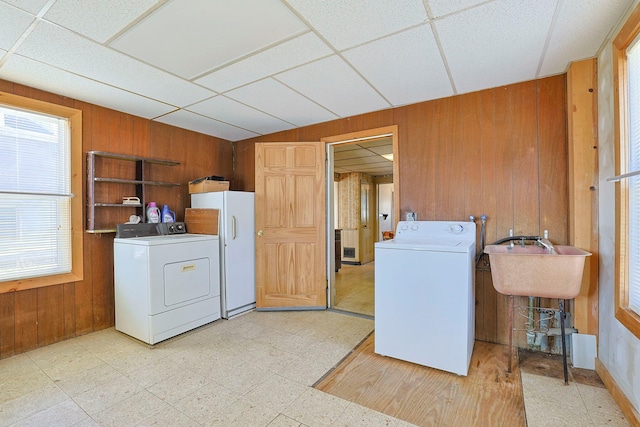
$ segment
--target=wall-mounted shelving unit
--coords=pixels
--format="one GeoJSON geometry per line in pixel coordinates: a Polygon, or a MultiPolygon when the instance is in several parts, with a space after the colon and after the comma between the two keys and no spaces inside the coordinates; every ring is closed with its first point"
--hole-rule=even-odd
{"type": "MultiPolygon", "coordinates": [[[[136,214],[142,218],[142,222],[146,222],[145,206],[148,204],[146,186],[180,186],[179,183],[150,180],[146,179],[146,165],[176,166],[180,163],[174,161],[96,151],[88,151],[87,156],[87,224],[86,231],[90,233],[108,233],[116,231],[115,227],[96,229],[96,208],[120,208],[135,209],[136,214]],[[96,185],[125,184],[132,185],[133,194],[140,199],[140,204],[128,204],[107,202],[96,200],[97,194],[96,185]],[[105,176],[96,176],[97,167],[96,163],[98,158],[103,158],[135,163],[135,175],[130,179],[105,176]]],[[[132,195],[130,193],[121,196],[125,197],[132,195]]]]}

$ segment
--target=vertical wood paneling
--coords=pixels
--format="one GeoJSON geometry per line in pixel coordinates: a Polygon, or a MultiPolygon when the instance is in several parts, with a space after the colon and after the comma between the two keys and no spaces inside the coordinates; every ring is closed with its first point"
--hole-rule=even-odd
{"type": "Polygon", "coordinates": [[[0,359],[15,355],[15,298],[16,292],[9,292],[4,294],[0,294],[0,359]]]}
{"type": "MultiPolygon", "coordinates": [[[[483,212],[487,217],[485,233],[486,245],[497,240],[497,225],[496,218],[498,194],[496,184],[496,153],[495,130],[495,90],[487,90],[480,92],[482,121],[481,125],[482,141],[481,152],[483,212]]],[[[497,317],[498,295],[493,286],[490,272],[483,270],[480,274],[480,285],[476,284],[476,296],[483,309],[480,315],[476,314],[476,320],[479,324],[476,328],[478,339],[483,339],[492,342],[498,342],[497,329],[497,317]]]]}
{"type": "Polygon", "coordinates": [[[565,143],[567,135],[566,128],[566,102],[558,102],[565,99],[563,93],[566,93],[566,79],[565,74],[538,80],[538,128],[540,151],[540,160],[539,164],[540,174],[540,217],[542,230],[549,230],[549,237],[556,244],[568,244],[567,203],[567,147],[565,143]]]}
{"type": "Polygon", "coordinates": [[[64,339],[72,338],[76,336],[76,328],[75,322],[76,318],[75,301],[75,283],[68,283],[64,285],[64,299],[63,303],[64,307],[64,339]]]}
{"type": "MultiPolygon", "coordinates": [[[[463,140],[464,202],[465,212],[476,217],[476,221],[483,214],[482,175],[482,168],[483,164],[482,157],[483,138],[482,125],[483,121],[482,92],[476,92],[462,97],[464,111],[462,119],[463,140]]],[[[487,340],[484,333],[485,301],[482,297],[485,293],[485,286],[482,273],[477,271],[476,276],[475,317],[475,334],[478,339],[487,340]]],[[[477,222],[476,244],[476,251],[483,251],[479,245],[481,228],[477,222]]]]}
{"type": "MultiPolygon", "coordinates": [[[[453,219],[452,212],[454,202],[452,199],[457,191],[459,191],[459,174],[461,169],[461,165],[456,163],[456,147],[453,139],[454,103],[454,98],[446,98],[435,101],[435,110],[433,119],[435,128],[434,131],[434,158],[435,162],[434,166],[435,172],[435,207],[436,211],[433,219],[438,220],[453,219]]],[[[419,213],[418,214],[418,219],[425,219],[419,213]]]]}
{"type": "MultiPolygon", "coordinates": [[[[509,86],[495,89],[495,98],[496,112],[495,116],[496,154],[495,166],[496,170],[496,188],[497,200],[495,217],[498,236],[508,236],[509,230],[513,228],[514,213],[513,208],[513,160],[512,147],[512,119],[513,113],[512,92],[513,88],[509,86]]],[[[508,297],[495,293],[496,307],[496,340],[503,343],[508,342],[509,322],[508,297]]]]}
{"type": "MultiPolygon", "coordinates": [[[[565,75],[550,78],[503,87],[443,100],[432,101],[286,131],[232,144],[213,138],[84,103],[0,80],[0,89],[71,105],[83,110],[83,150],[115,151],[160,158],[177,159],[182,163],[169,173],[184,184],[180,189],[158,192],[180,216],[189,203],[186,181],[202,176],[216,174],[230,178],[233,189],[254,191],[254,145],[255,141],[312,141],[331,136],[397,124],[399,139],[399,205],[403,213],[408,210],[417,211],[419,219],[464,219],[469,215],[487,214],[487,244],[506,236],[510,227],[529,232],[528,228],[549,229],[552,242],[567,238],[566,164],[565,75]],[[535,173],[539,173],[538,182],[528,182],[535,173]]],[[[64,285],[62,293],[62,312],[58,314],[45,313],[38,304],[38,295],[34,290],[0,295],[0,359],[38,346],[38,335],[56,340],[112,326],[114,321],[112,248],[113,234],[85,235],[84,260],[85,281],[64,285]],[[57,324],[39,332],[37,327],[38,314],[53,317],[62,323],[62,338],[57,324]]],[[[507,299],[494,291],[489,273],[479,273],[477,283],[477,339],[505,343],[507,336],[507,299]]],[[[116,191],[108,197],[122,197],[116,191]]]]}
{"type": "Polygon", "coordinates": [[[536,81],[529,81],[512,87],[512,136],[511,141],[512,149],[513,205],[514,221],[513,226],[515,235],[539,235],[539,228],[538,159],[537,122],[536,81]]]}
{"type": "Polygon", "coordinates": [[[37,295],[38,289],[20,291],[15,293],[15,354],[20,353],[37,348],[37,340],[38,336],[37,329],[38,314],[37,309],[37,295]]]}
{"type": "MultiPolygon", "coordinates": [[[[347,119],[342,119],[236,143],[235,184],[237,189],[253,189],[254,171],[252,144],[256,142],[311,140],[393,124],[398,125],[398,136],[399,202],[401,216],[409,210],[417,212],[420,220],[465,220],[470,215],[487,214],[486,244],[507,236],[511,228],[518,234],[538,234],[543,228],[558,236],[566,236],[566,169],[559,164],[566,164],[566,138],[563,134],[566,112],[562,110],[566,97],[562,90],[564,75],[548,79],[526,82],[446,99],[436,100],[393,109],[392,117],[383,112],[371,113],[347,119]],[[546,209],[548,203],[554,203],[553,209],[546,209]]],[[[497,293],[493,287],[490,272],[479,272],[476,276],[476,339],[506,344],[508,338],[508,298],[497,293]]],[[[522,343],[524,337],[519,332],[515,337],[517,343],[522,343]]],[[[527,298],[518,298],[516,304],[527,304],[527,298]]]]}
{"type": "Polygon", "coordinates": [[[37,345],[40,346],[48,345],[64,339],[65,333],[64,298],[64,284],[59,285],[50,286],[37,289],[37,345]]]}
{"type": "Polygon", "coordinates": [[[402,163],[401,169],[413,179],[400,182],[400,194],[413,194],[412,198],[400,198],[406,202],[400,204],[401,221],[405,213],[411,211],[420,212],[420,219],[431,219],[435,217],[436,191],[434,144],[434,103],[423,103],[406,108],[404,128],[400,123],[398,129],[405,128],[405,132],[398,131],[400,140],[398,147],[400,152],[398,161],[402,163]],[[416,192],[415,187],[420,187],[423,191],[416,192]]]}
{"type": "MultiPolygon", "coordinates": [[[[108,327],[114,325],[113,256],[113,234],[85,234],[83,241],[84,281],[23,291],[0,294],[0,359],[48,344],[108,327]]],[[[0,80],[0,90],[51,102],[71,106],[83,111],[83,153],[93,150],[179,160],[180,165],[165,173],[169,179],[183,184],[179,189],[170,188],[167,193],[157,193],[182,219],[184,208],[190,204],[187,180],[221,172],[231,179],[233,167],[232,143],[182,129],[176,128],[90,104],[5,81],[0,80]]],[[[99,197],[112,201],[120,201],[124,191],[131,193],[130,186],[112,186],[98,187],[99,197]]],[[[105,172],[130,178],[130,165],[107,161],[105,172]]],[[[121,210],[106,208],[100,211],[101,220],[120,219],[121,210]]],[[[83,199],[86,192],[86,183],[83,179],[83,199]]],[[[83,175],[86,176],[86,165],[83,161],[83,175]]],[[[86,209],[82,211],[86,221],[86,209]]]]}

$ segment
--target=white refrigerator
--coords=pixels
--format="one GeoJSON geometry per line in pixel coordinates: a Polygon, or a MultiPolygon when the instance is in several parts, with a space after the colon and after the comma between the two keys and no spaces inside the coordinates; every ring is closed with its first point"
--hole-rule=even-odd
{"type": "Polygon", "coordinates": [[[217,192],[197,193],[191,194],[191,208],[210,208],[219,210],[219,226],[221,290],[221,316],[227,319],[248,310],[255,308],[255,202],[254,192],[228,191],[217,192]]]}

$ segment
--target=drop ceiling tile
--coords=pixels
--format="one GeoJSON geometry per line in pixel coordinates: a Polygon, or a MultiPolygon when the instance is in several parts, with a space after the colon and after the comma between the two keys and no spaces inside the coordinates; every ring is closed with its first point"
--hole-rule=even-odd
{"type": "Polygon", "coordinates": [[[0,78],[28,86],[69,97],[86,102],[149,119],[172,111],[175,107],[165,104],[107,85],[61,70],[16,54],[13,54],[0,69],[0,78]]]}
{"type": "Polygon", "coordinates": [[[5,2],[5,3],[13,5],[21,9],[34,15],[36,15],[49,0],[1,0],[5,2]]]}
{"type": "Polygon", "coordinates": [[[279,131],[293,128],[293,125],[233,100],[222,96],[217,96],[187,107],[187,110],[204,115],[235,126],[260,134],[267,134],[279,131]]]}
{"type": "Polygon", "coordinates": [[[161,7],[113,42],[111,46],[141,60],[185,78],[191,79],[210,70],[277,42],[309,30],[290,10],[277,0],[174,0],[161,7]]]}
{"type": "Polygon", "coordinates": [[[597,0],[583,0],[579,2],[571,2],[563,1],[559,2],[556,12],[555,26],[552,32],[547,51],[542,64],[539,77],[565,72],[569,62],[595,56],[607,35],[633,1],[627,0],[609,0],[605,2],[597,0]]]}
{"type": "Polygon", "coordinates": [[[310,32],[256,54],[220,69],[194,81],[195,82],[219,92],[223,92],[264,78],[275,74],[334,53],[318,36],[310,32]]]}
{"type": "Polygon", "coordinates": [[[16,8],[0,2],[0,15],[1,19],[0,28],[0,48],[7,50],[11,48],[34,20],[35,17],[23,11],[16,8]]]}
{"type": "Polygon", "coordinates": [[[43,17],[47,20],[97,41],[101,43],[105,42],[157,4],[163,2],[155,0],[139,0],[133,1],[127,0],[91,1],[63,0],[57,0],[43,17]]]}
{"type": "Polygon", "coordinates": [[[536,73],[557,0],[539,0],[535,1],[506,0],[487,3],[481,7],[468,10],[437,21],[435,25],[458,93],[464,93],[534,79],[536,73]]]}
{"type": "Polygon", "coordinates": [[[257,134],[201,115],[184,110],[178,110],[176,111],[155,119],[155,121],[209,135],[224,139],[228,141],[235,141],[260,136],[257,134]]]}
{"type": "Polygon", "coordinates": [[[363,45],[343,53],[344,57],[376,88],[390,101],[393,106],[399,106],[453,95],[453,90],[437,45],[430,26],[427,24],[363,45]]]}
{"type": "Polygon", "coordinates": [[[389,108],[390,104],[383,98],[348,65],[339,56],[335,55],[279,74],[275,78],[341,117],[345,117],[389,108]]]}
{"type": "Polygon", "coordinates": [[[331,120],[339,118],[337,116],[315,103],[277,81],[270,79],[265,79],[226,93],[225,96],[231,98],[295,125],[299,127],[331,120]]]}
{"type": "Polygon", "coordinates": [[[448,0],[428,0],[431,11],[435,18],[466,9],[477,5],[486,2],[486,0],[458,0],[454,1],[448,0]]]}
{"type": "Polygon", "coordinates": [[[360,159],[372,157],[377,157],[376,154],[365,149],[353,149],[355,150],[343,151],[338,151],[334,152],[334,159],[337,161],[348,161],[356,159],[360,159]]]}
{"type": "Polygon", "coordinates": [[[386,146],[373,147],[369,147],[368,149],[375,153],[380,155],[393,154],[393,149],[392,145],[384,145],[386,146]]]}
{"type": "Polygon", "coordinates": [[[361,44],[424,22],[428,19],[422,0],[397,0],[393,1],[383,0],[354,1],[334,0],[315,1],[303,0],[285,0],[293,7],[327,40],[337,49],[341,50],[361,44]]]}
{"type": "Polygon", "coordinates": [[[166,73],[92,41],[44,21],[40,23],[18,49],[17,53],[67,71],[162,102],[180,107],[191,104],[214,95],[212,91],[166,73]]]}

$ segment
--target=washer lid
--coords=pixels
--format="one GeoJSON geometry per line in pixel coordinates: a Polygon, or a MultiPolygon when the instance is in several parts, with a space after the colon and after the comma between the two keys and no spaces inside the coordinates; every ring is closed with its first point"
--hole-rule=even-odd
{"type": "Polygon", "coordinates": [[[375,243],[375,248],[380,249],[403,250],[425,251],[438,252],[454,252],[465,253],[475,249],[475,241],[465,241],[445,239],[406,239],[394,239],[375,243]]]}

